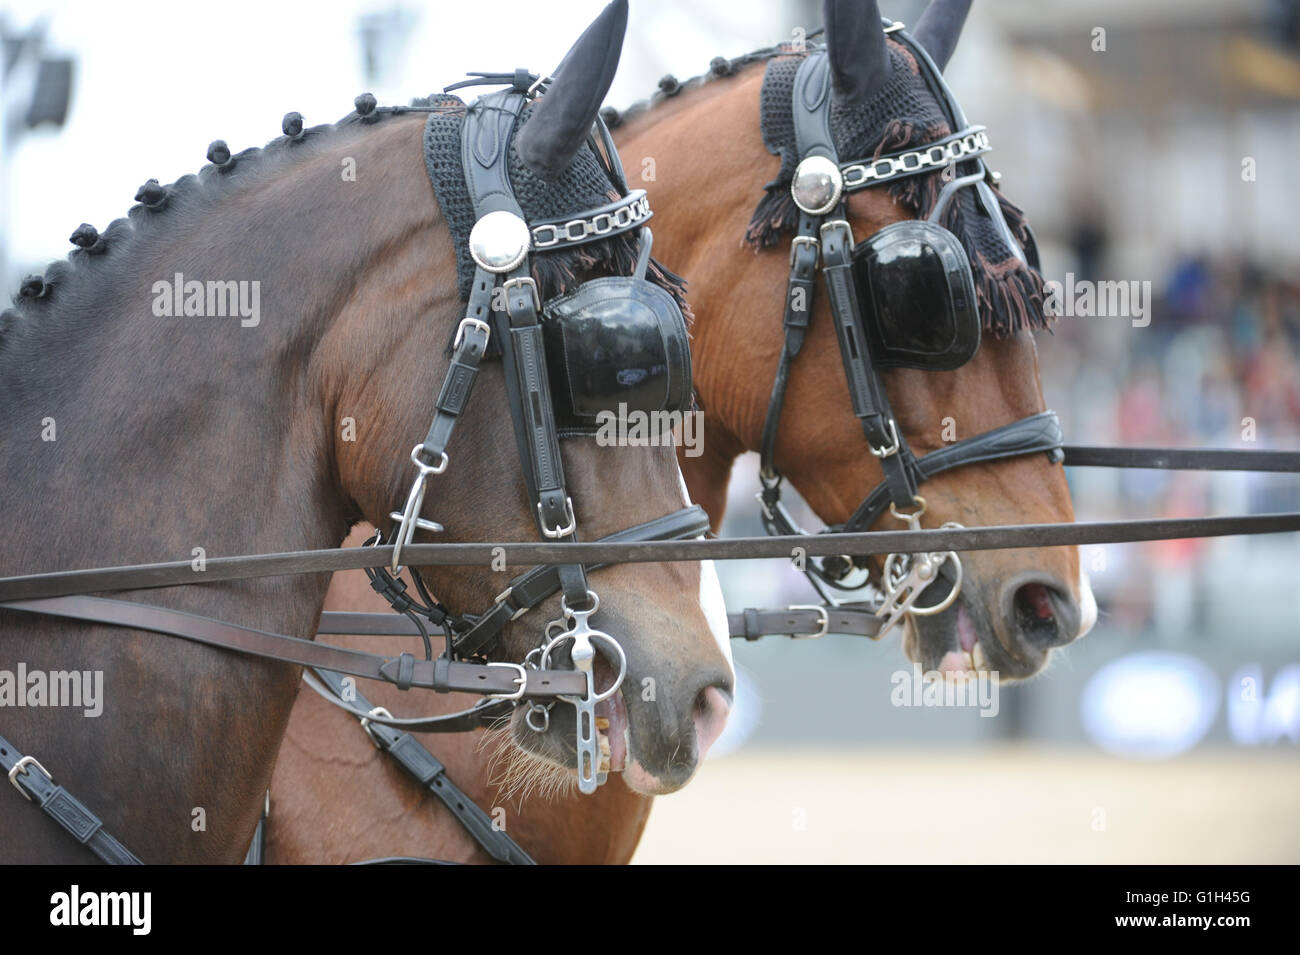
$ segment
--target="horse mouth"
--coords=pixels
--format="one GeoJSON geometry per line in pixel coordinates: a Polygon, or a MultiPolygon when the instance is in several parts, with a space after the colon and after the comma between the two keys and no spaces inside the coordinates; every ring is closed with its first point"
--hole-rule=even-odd
{"type": "Polygon", "coordinates": [[[607,699],[597,704],[595,709],[596,717],[597,740],[600,749],[601,763],[599,768],[600,772],[622,772],[626,767],[628,753],[630,746],[630,725],[628,719],[626,704],[621,689],[607,699]]]}
{"type": "Polygon", "coordinates": [[[1028,678],[1040,672],[1047,663],[1050,652],[1021,644],[1014,653],[1006,649],[984,604],[963,594],[944,612],[927,616],[908,616],[902,646],[906,657],[925,671],[957,676],[993,672],[1001,679],[1011,680],[1028,678]]]}

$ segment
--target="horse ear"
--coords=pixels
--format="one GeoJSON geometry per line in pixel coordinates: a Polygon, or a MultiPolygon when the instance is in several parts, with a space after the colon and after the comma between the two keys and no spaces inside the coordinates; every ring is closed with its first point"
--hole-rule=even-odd
{"type": "Polygon", "coordinates": [[[611,84],[618,65],[628,17],[627,0],[617,0],[609,4],[580,37],[563,59],[549,88],[537,103],[528,122],[516,135],[515,144],[518,155],[529,168],[544,180],[551,180],[565,169],[585,142],[611,84]]]}
{"type": "Polygon", "coordinates": [[[944,70],[956,46],[971,4],[971,0],[932,0],[917,22],[913,37],[926,51],[940,71],[944,70]]]}
{"type": "Polygon", "coordinates": [[[825,30],[834,94],[837,100],[851,103],[861,102],[882,86],[888,78],[890,66],[877,0],[823,0],[825,30]]]}

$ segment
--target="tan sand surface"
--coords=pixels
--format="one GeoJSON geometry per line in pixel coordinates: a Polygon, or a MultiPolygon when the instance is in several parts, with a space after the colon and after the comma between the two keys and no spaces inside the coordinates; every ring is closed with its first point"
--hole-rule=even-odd
{"type": "Polygon", "coordinates": [[[751,750],[712,760],[683,792],[657,799],[634,863],[671,863],[1295,863],[1300,862],[1300,752],[1286,745],[1253,751],[1204,749],[1168,762],[1132,762],[1093,751],[1010,745],[972,750],[927,750],[916,753],[884,748],[851,751],[751,750]]]}

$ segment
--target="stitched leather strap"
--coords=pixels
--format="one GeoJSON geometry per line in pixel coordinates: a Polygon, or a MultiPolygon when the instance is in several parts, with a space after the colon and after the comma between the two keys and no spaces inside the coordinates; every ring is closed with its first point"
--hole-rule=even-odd
{"type": "Polygon", "coordinates": [[[435,414],[422,447],[427,464],[435,464],[444,455],[456,422],[467,404],[489,339],[487,322],[493,285],[484,278],[489,275],[480,269],[474,282],[466,318],[474,320],[462,322],[458,330],[453,354],[435,405],[435,414]]]}
{"type": "Polygon", "coordinates": [[[917,486],[913,455],[897,425],[879,373],[872,367],[869,343],[860,326],[858,300],[852,274],[852,237],[847,221],[841,216],[822,227],[822,267],[854,413],[858,418],[873,454],[879,460],[891,501],[901,508],[910,508],[916,496],[917,486]]]}
{"type": "MultiPolygon", "coordinates": [[[[380,750],[393,757],[407,774],[439,799],[486,853],[498,861],[510,864],[534,865],[535,861],[504,831],[494,828],[492,818],[451,781],[443,764],[411,734],[401,730],[370,722],[365,728],[368,735],[380,750]]],[[[331,671],[316,671],[317,676],[340,700],[344,691],[343,676],[331,671]]],[[[356,707],[367,711],[374,710],[374,704],[358,691],[354,691],[356,707]]]]}
{"type": "Polygon", "coordinates": [[[51,777],[37,761],[24,755],[6,739],[0,736],[0,768],[19,791],[104,862],[111,865],[138,865],[142,862],[115,838],[104,829],[102,821],[81,802],[51,777]]]}
{"type": "MultiPolygon", "coordinates": [[[[1049,410],[945,446],[916,459],[916,465],[921,481],[928,480],[938,474],[962,466],[1041,452],[1047,453],[1055,460],[1060,460],[1063,434],[1057,414],[1049,410]]],[[[882,483],[872,491],[839,531],[868,530],[889,506],[890,490],[882,483]]]]}

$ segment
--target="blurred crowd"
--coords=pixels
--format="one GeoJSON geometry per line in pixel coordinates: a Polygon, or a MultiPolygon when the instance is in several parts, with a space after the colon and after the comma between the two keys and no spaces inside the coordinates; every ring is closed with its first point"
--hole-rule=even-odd
{"type": "MultiPolygon", "coordinates": [[[[1300,281],[1243,260],[1188,256],[1152,285],[1149,324],[1137,328],[1128,317],[1059,318],[1051,334],[1037,333],[1039,360],[1046,405],[1059,414],[1069,444],[1210,448],[1300,449],[1300,281]]],[[[1293,623],[1300,608],[1300,575],[1293,535],[1274,537],[1170,541],[1085,548],[1081,556],[1102,609],[1101,627],[1136,640],[1154,638],[1172,646],[1223,636],[1234,641],[1293,642],[1293,623]]],[[[1074,468],[1067,473],[1078,520],[1132,519],[1300,510],[1300,482],[1294,475],[1074,468]]],[[[722,567],[729,602],[737,608],[758,603],[805,602],[813,596],[800,576],[775,561],[722,567]]],[[[725,534],[762,535],[754,499],[756,462],[746,460],[734,469],[725,534]]],[[[1074,266],[1083,278],[1091,273],[1090,255],[1078,255],[1074,266]]],[[[818,524],[808,511],[796,505],[795,514],[813,528],[818,524]]]]}
{"type": "MultiPolygon", "coordinates": [[[[1061,318],[1053,335],[1039,339],[1046,402],[1059,413],[1070,443],[1103,445],[1296,449],[1300,440],[1300,281],[1243,258],[1197,256],[1182,257],[1152,288],[1151,322],[1142,328],[1123,318],[1061,318]]],[[[1241,575],[1234,602],[1263,600],[1283,616],[1291,610],[1300,578],[1293,552],[1274,582],[1253,598],[1241,592],[1258,579],[1256,555],[1273,553],[1278,539],[1175,542],[1115,546],[1095,555],[1094,586],[1110,612],[1110,624],[1137,633],[1152,629],[1174,641],[1204,620],[1218,594],[1215,582],[1241,575]]],[[[1079,519],[1135,518],[1300,510],[1300,484],[1293,475],[1074,469],[1069,478],[1079,519]]]]}

